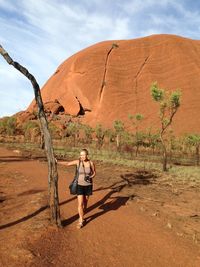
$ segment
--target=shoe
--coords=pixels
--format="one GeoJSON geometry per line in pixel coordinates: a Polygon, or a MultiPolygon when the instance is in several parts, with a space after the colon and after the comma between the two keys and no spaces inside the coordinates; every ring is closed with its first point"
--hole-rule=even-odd
{"type": "Polygon", "coordinates": [[[83,222],[78,222],[77,227],[77,229],[81,229],[83,226],[83,222]]]}

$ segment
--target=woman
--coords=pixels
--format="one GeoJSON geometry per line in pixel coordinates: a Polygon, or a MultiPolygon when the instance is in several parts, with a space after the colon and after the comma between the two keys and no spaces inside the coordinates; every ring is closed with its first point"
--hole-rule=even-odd
{"type": "Polygon", "coordinates": [[[85,214],[90,194],[91,195],[92,195],[93,183],[92,179],[96,174],[95,166],[93,162],[89,160],[88,156],[89,156],[88,150],[83,148],[80,152],[80,156],[79,160],[76,160],[68,162],[59,162],[57,163],[67,166],[77,165],[76,166],[78,170],[78,184],[77,193],[78,205],[79,221],[77,225],[77,228],[82,228],[84,224],[85,220],[84,219],[84,214],[85,214]]]}

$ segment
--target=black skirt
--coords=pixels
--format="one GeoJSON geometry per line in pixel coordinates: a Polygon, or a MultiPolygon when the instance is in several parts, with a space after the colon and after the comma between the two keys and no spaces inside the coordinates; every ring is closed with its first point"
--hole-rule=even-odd
{"type": "Polygon", "coordinates": [[[92,185],[85,186],[79,185],[78,184],[77,191],[77,195],[88,195],[86,196],[91,195],[92,195],[93,187],[92,185]]]}

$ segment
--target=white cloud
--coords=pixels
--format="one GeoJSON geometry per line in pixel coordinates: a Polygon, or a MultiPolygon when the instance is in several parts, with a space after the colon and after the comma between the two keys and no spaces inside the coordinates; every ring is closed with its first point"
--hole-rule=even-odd
{"type": "Polygon", "coordinates": [[[11,2],[4,0],[0,0],[0,7],[6,10],[11,11],[16,11],[16,7],[14,6],[13,5],[11,2]]]}
{"type": "MultiPolygon", "coordinates": [[[[189,9],[178,0],[161,0],[163,1],[151,0],[84,0],[80,1],[64,0],[0,0],[0,39],[2,44],[14,59],[26,67],[34,75],[41,86],[42,86],[60,64],[68,57],[82,49],[95,43],[106,40],[129,39],[157,33],[172,33],[182,35],[187,35],[192,38],[199,38],[200,24],[200,16],[198,11],[194,11],[189,9]],[[169,14],[169,7],[174,11],[169,14]]],[[[0,60],[0,87],[1,103],[11,101],[13,105],[1,105],[0,111],[0,115],[12,112],[16,106],[16,113],[20,108],[25,109],[28,105],[33,97],[32,88],[27,91],[27,87],[30,82],[24,77],[10,66],[6,65],[2,58],[0,60]]]]}
{"type": "Polygon", "coordinates": [[[1,116],[11,115],[21,110],[23,110],[27,108],[28,103],[34,98],[34,94],[32,86],[30,82],[16,70],[11,66],[10,67],[7,63],[3,63],[5,64],[2,64],[0,69],[1,85],[0,95],[1,103],[1,116]]]}
{"type": "Polygon", "coordinates": [[[154,6],[156,8],[162,7],[166,7],[170,2],[170,0],[164,0],[160,1],[156,0],[129,0],[131,1],[120,2],[119,5],[125,12],[132,15],[138,13],[142,12],[144,9],[148,10],[148,8],[154,6]]]}
{"type": "MultiPolygon", "coordinates": [[[[7,16],[0,18],[1,31],[0,35],[3,45],[14,59],[27,68],[36,78],[41,86],[45,82],[55,70],[59,64],[74,53],[96,42],[114,38],[118,39],[127,38],[129,34],[127,18],[114,18],[103,14],[91,13],[81,5],[68,5],[63,2],[42,0],[33,1],[35,0],[24,1],[26,0],[17,1],[18,9],[15,5],[13,1],[1,1],[0,6],[5,13],[14,12],[11,16],[7,16]]],[[[14,95],[15,90],[24,94],[22,79],[25,79],[18,74],[9,66],[5,68],[5,63],[4,66],[0,60],[0,68],[3,68],[10,73],[8,75],[0,73],[0,83],[1,101],[6,102],[12,97],[13,104],[15,99],[19,99],[14,95]],[[2,88],[9,88],[6,93],[2,94],[2,88]],[[9,75],[13,71],[12,78],[9,75]]],[[[21,107],[26,108],[33,96],[30,91],[29,95],[16,102],[16,111],[21,107]]],[[[6,112],[10,113],[9,109],[6,111],[1,104],[0,116],[6,112]]]]}

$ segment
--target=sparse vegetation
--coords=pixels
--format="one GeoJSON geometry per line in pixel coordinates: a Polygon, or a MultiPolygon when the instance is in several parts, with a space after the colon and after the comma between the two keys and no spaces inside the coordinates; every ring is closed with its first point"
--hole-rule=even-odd
{"type": "Polygon", "coordinates": [[[68,136],[72,136],[73,140],[73,144],[74,148],[76,146],[76,142],[78,138],[80,129],[81,129],[81,124],[77,122],[70,122],[67,126],[67,130],[66,132],[68,136]]]}
{"type": "Polygon", "coordinates": [[[142,121],[144,118],[145,117],[141,114],[138,113],[134,115],[129,114],[128,118],[129,118],[134,128],[134,134],[135,132],[134,139],[134,144],[136,147],[135,155],[137,158],[138,154],[140,145],[144,144],[143,143],[143,140],[145,136],[140,130],[139,132],[139,126],[142,121]]]}
{"type": "Polygon", "coordinates": [[[24,123],[22,127],[24,134],[26,140],[30,140],[32,139],[32,135],[40,135],[40,128],[38,122],[34,121],[26,121],[28,122],[24,123]]]}
{"type": "Polygon", "coordinates": [[[53,139],[59,139],[60,137],[60,130],[54,123],[50,122],[48,126],[49,128],[49,130],[53,139]]]}
{"type": "Polygon", "coordinates": [[[104,140],[106,132],[106,131],[102,126],[101,124],[97,124],[95,130],[95,132],[97,140],[97,147],[100,148],[102,147],[104,140]]]}
{"type": "Polygon", "coordinates": [[[199,167],[200,158],[199,149],[200,151],[200,135],[198,134],[191,134],[187,136],[186,139],[186,143],[187,143],[191,146],[195,147],[196,162],[196,166],[197,164],[199,167]]]}
{"type": "Polygon", "coordinates": [[[14,117],[6,117],[2,119],[1,118],[0,125],[0,133],[2,134],[6,134],[10,136],[10,135],[14,135],[16,131],[16,118],[14,117]]]}
{"type": "Polygon", "coordinates": [[[115,131],[115,135],[116,141],[117,150],[119,150],[120,149],[121,137],[124,131],[124,123],[122,121],[118,120],[116,120],[115,122],[114,120],[113,127],[115,131]]]}
{"type": "MultiPolygon", "coordinates": [[[[129,115],[129,118],[132,123],[133,129],[127,129],[123,121],[117,120],[113,122],[113,128],[107,129],[100,124],[93,128],[88,125],[81,124],[79,119],[71,118],[69,122],[65,123],[65,128],[59,128],[51,120],[49,127],[54,143],[54,147],[60,147],[62,152],[62,156],[65,157],[65,152],[61,148],[66,147],[71,154],[75,153],[86,144],[90,151],[95,151],[94,158],[101,160],[117,162],[121,164],[131,164],[131,160],[134,166],[140,166],[143,168],[161,168],[160,161],[163,151],[163,144],[161,139],[161,135],[164,142],[165,148],[169,158],[168,172],[170,172],[174,169],[175,165],[179,166],[199,165],[199,148],[200,138],[198,134],[189,134],[185,136],[176,137],[170,127],[170,123],[180,104],[180,93],[175,92],[169,93],[164,90],[159,88],[157,84],[153,84],[152,93],[155,99],[160,104],[160,114],[161,128],[157,129],[150,127],[145,131],[141,131],[144,116],[141,114],[129,115]]],[[[38,122],[34,121],[29,121],[23,125],[22,130],[25,136],[25,141],[34,143],[37,139],[37,144],[39,144],[39,138],[41,134],[40,128],[38,122]]],[[[11,123],[13,119],[4,118],[0,123],[0,128],[1,134],[7,134],[7,124],[11,129],[15,123],[11,123]]],[[[8,140],[15,142],[17,136],[10,135],[8,140]]]]}
{"type": "Polygon", "coordinates": [[[91,144],[92,142],[92,136],[94,132],[94,129],[88,125],[83,125],[84,132],[85,134],[85,139],[87,140],[85,140],[87,144],[91,144]]]}
{"type": "Polygon", "coordinates": [[[177,111],[180,106],[181,91],[177,90],[170,93],[167,91],[158,87],[157,82],[154,82],[151,87],[151,95],[154,101],[158,102],[159,104],[159,116],[161,124],[161,127],[159,132],[159,136],[161,141],[163,152],[163,171],[167,171],[167,146],[165,141],[164,136],[168,127],[171,125],[173,118],[177,111]]]}

